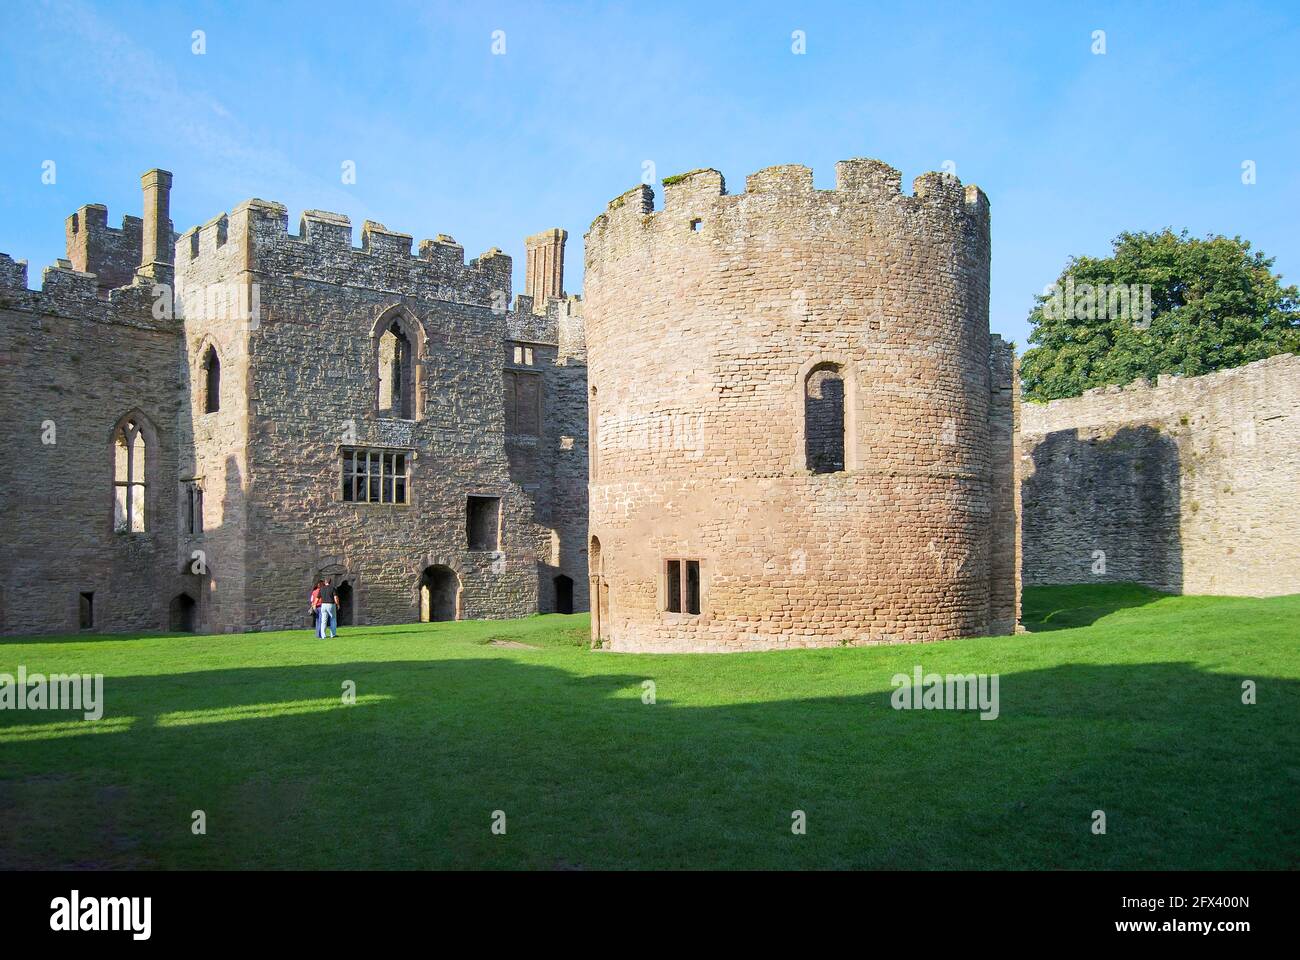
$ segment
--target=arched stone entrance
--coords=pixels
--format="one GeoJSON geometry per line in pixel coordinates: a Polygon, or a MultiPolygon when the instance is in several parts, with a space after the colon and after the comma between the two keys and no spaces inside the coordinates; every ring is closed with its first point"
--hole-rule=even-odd
{"type": "Polygon", "coordinates": [[[169,608],[169,630],[176,632],[195,632],[197,617],[197,604],[193,597],[186,593],[181,593],[172,598],[169,608]]]}
{"type": "Polygon", "coordinates": [[[365,624],[364,593],[364,584],[357,570],[340,558],[325,558],[326,562],[317,567],[316,572],[305,589],[309,592],[316,583],[328,577],[338,596],[337,626],[348,626],[365,624]]]}
{"type": "Polygon", "coordinates": [[[420,622],[432,622],[453,621],[460,619],[460,597],[461,587],[459,579],[455,572],[445,565],[431,565],[422,572],[419,585],[420,622]]]}

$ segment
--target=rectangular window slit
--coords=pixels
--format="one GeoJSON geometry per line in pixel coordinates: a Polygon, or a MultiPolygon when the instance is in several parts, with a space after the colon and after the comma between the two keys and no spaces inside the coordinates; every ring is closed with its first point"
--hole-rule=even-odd
{"type": "Polygon", "coordinates": [[[682,612],[681,575],[681,562],[677,560],[668,560],[666,564],[667,611],[678,613],[682,612]]]}

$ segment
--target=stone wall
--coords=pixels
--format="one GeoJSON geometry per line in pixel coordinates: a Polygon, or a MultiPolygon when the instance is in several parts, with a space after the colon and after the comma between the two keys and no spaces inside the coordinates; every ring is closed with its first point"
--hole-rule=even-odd
{"type": "Polygon", "coordinates": [[[1195,378],[1160,377],[1155,385],[1145,381],[1090,390],[1081,397],[1022,406],[1022,495],[1025,584],[1135,581],[1176,593],[1265,596],[1300,592],[1300,513],[1295,507],[1300,491],[1300,357],[1285,355],[1195,378]]]}
{"type": "MultiPolygon", "coordinates": [[[[355,248],[347,217],[307,210],[293,235],[283,205],[252,199],[167,242],[170,174],[153,170],[142,179],[146,216],[108,229],[105,208],[88,204],[67,221],[68,260],[46,271],[42,291],[26,289],[26,266],[0,254],[0,431],[10,454],[1,460],[0,633],[39,633],[79,629],[79,595],[93,591],[96,631],[166,630],[179,597],[195,604],[189,626],[210,632],[307,626],[307,591],[319,575],[347,584],[355,623],[411,622],[423,616],[419,583],[427,568],[450,570],[431,593],[450,598],[452,616],[500,619],[556,609],[556,576],[573,579],[573,609],[586,606],[586,378],[580,301],[544,285],[546,301],[510,303],[510,259],[495,248],[467,263],[462,248],[446,234],[420,243],[368,221],[355,248]],[[113,429],[127,414],[147,425],[147,529],[129,535],[113,530],[113,429]],[[344,502],[341,474],[344,452],[359,449],[404,453],[411,465],[408,503],[344,502]],[[408,373],[416,405],[403,420],[379,410],[379,337],[397,321],[418,352],[408,373]],[[507,432],[501,375],[522,337],[531,350],[543,418],[528,438],[507,432]],[[470,549],[469,497],[500,497],[498,549],[470,549]],[[209,405],[207,369],[214,357],[221,373],[209,405]],[[200,519],[192,524],[189,506],[197,490],[200,519]],[[47,421],[57,431],[55,443],[42,442],[47,421]]],[[[546,260],[548,284],[561,283],[562,262],[546,260]]]]}
{"type": "Polygon", "coordinates": [[[74,270],[95,274],[99,289],[105,291],[130,284],[141,262],[143,221],[139,217],[123,216],[121,229],[109,227],[107,222],[108,212],[103,204],[87,204],[65,220],[65,235],[67,256],[74,270]]]}
{"type": "Polygon", "coordinates": [[[182,385],[178,375],[179,337],[175,321],[155,318],[152,285],[140,284],[102,292],[96,276],[62,265],[45,270],[40,291],[27,289],[26,265],[0,254],[0,445],[6,452],[0,463],[0,633],[77,632],[81,593],[93,593],[93,624],[96,629],[155,630],[167,627],[170,598],[192,588],[177,562],[178,513],[177,438],[172,426],[182,385]],[[114,531],[114,428],[128,415],[143,425],[145,438],[145,529],[137,534],[114,531]]]}
{"type": "Polygon", "coordinates": [[[1019,369],[1013,346],[997,335],[991,335],[990,371],[991,375],[990,433],[992,534],[989,569],[990,577],[990,634],[1013,633],[1020,621],[1022,542],[1019,472],[1020,390],[1019,369]]]}
{"type": "MultiPolygon", "coordinates": [[[[518,456],[523,438],[507,438],[502,386],[503,348],[510,355],[509,327],[523,323],[502,308],[510,297],[510,259],[494,248],[470,263],[450,236],[422,242],[413,256],[411,238],[367,221],[356,249],[347,218],[317,210],[305,213],[297,236],[287,231],[287,211],[278,204],[252,200],[179,241],[177,255],[178,292],[183,303],[193,300],[196,288],[256,286],[259,309],[255,323],[186,316],[189,369],[197,376],[206,342],[229,353],[232,412],[193,416],[198,471],[213,471],[210,528],[204,535],[218,595],[225,576],[235,595],[230,622],[215,607],[209,624],[278,629],[303,624],[306,595],[315,577],[327,574],[350,588],[355,623],[409,622],[421,617],[420,582],[426,568],[447,567],[457,579],[459,618],[515,617],[550,608],[556,538],[582,543],[583,533],[553,529],[553,449],[544,437],[533,437],[530,458],[518,456]],[[345,502],[341,489],[344,450],[398,451],[411,459],[408,503],[345,502]],[[381,415],[376,401],[380,335],[396,320],[413,346],[415,404],[410,419],[381,415]],[[499,550],[470,549],[466,505],[470,496],[501,498],[499,550]],[[235,533],[229,543],[217,541],[229,526],[235,533]]],[[[565,405],[551,405],[557,344],[533,343],[536,375],[547,383],[543,405],[546,430],[573,432],[559,420],[565,405]]]]}
{"type": "MultiPolygon", "coordinates": [[[[991,381],[988,321],[989,206],[982,192],[939,173],[917,178],[914,197],[901,194],[899,172],[874,160],[839,163],[836,190],[815,190],[810,169],[796,166],[770,168],[749,176],[744,194],[728,195],[716,170],[666,178],[664,209],[655,213],[648,186],[615,199],[586,235],[585,321],[590,376],[592,581],[601,594],[593,603],[597,638],[615,649],[716,650],[931,640],[1012,628],[1014,513],[1008,504],[1010,461],[1008,394],[991,381]],[[829,368],[843,378],[846,470],[827,474],[807,469],[805,383],[829,368]],[[701,613],[675,612],[667,583],[672,561],[698,561],[702,588],[701,613]]],[[[1006,357],[998,357],[1001,376],[1010,379],[1006,357]]]]}
{"type": "Polygon", "coordinates": [[[535,376],[539,385],[540,431],[536,434],[517,429],[505,432],[511,475],[534,505],[540,612],[562,612],[556,578],[567,578],[570,590],[570,612],[587,609],[587,421],[585,349],[568,335],[575,325],[580,332],[582,301],[576,297],[549,300],[544,313],[532,313],[532,299],[521,296],[508,319],[510,339],[505,342],[504,366],[508,377],[535,376]]]}

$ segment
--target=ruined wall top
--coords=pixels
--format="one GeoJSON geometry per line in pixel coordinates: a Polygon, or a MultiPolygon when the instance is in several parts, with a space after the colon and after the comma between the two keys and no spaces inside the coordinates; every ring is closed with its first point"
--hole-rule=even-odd
{"type": "Polygon", "coordinates": [[[585,363],[586,347],[582,297],[574,295],[561,299],[550,298],[546,301],[544,313],[535,313],[533,299],[523,294],[516,297],[514,308],[507,316],[507,337],[511,340],[557,346],[557,360],[562,363],[578,362],[585,363]]]}
{"type": "Polygon", "coordinates": [[[413,236],[389,230],[384,224],[367,220],[362,225],[360,246],[352,245],[352,223],[346,215],[318,210],[303,211],[296,235],[288,232],[288,210],[283,204],[252,198],[200,226],[186,231],[177,241],[176,260],[178,268],[203,257],[234,257],[237,268],[267,275],[285,275],[331,283],[405,291],[409,294],[506,310],[511,294],[511,258],[495,246],[467,263],[463,247],[446,233],[420,242],[417,253],[412,252],[413,236]]]}
{"type": "Polygon", "coordinates": [[[127,285],[109,289],[102,286],[100,277],[93,273],[79,270],[67,258],[43,269],[40,290],[28,289],[28,263],[0,252],[0,309],[29,313],[35,316],[48,315],[67,317],[102,323],[119,323],[137,327],[170,331],[179,329],[170,312],[170,290],[138,279],[127,285]]]}
{"type": "Polygon", "coordinates": [[[143,220],[139,217],[124,215],[120,229],[108,226],[108,208],[101,204],[85,204],[65,220],[66,257],[77,271],[96,274],[100,288],[109,289],[130,284],[141,260],[143,220]]]}
{"type": "Polygon", "coordinates": [[[1266,359],[1194,377],[1161,374],[1155,382],[1140,378],[1124,385],[1111,385],[1089,389],[1079,396],[1045,402],[1025,402],[1022,407],[1022,433],[1036,435],[1073,427],[1092,428],[1141,422],[1159,418],[1172,410],[1196,409],[1207,398],[1228,396],[1232,391],[1239,394],[1258,393],[1273,404],[1282,396],[1300,393],[1300,355],[1280,354],[1266,359]]]}
{"type": "Polygon", "coordinates": [[[875,159],[850,159],[836,163],[836,185],[831,191],[814,188],[812,169],[798,164],[767,167],[748,176],[743,194],[728,194],[722,173],[706,167],[663,179],[664,203],[661,210],[654,210],[654,190],[647,185],[639,185],[612,200],[592,224],[587,236],[587,259],[607,254],[629,239],[680,231],[684,237],[708,226],[707,214],[720,211],[745,218],[769,218],[778,230],[785,224],[785,211],[796,206],[805,218],[814,213],[817,228],[834,230],[839,220],[850,220],[856,230],[864,214],[903,220],[939,240],[951,239],[954,233],[987,236],[990,203],[978,186],[965,186],[951,173],[928,172],[914,179],[912,196],[901,193],[901,172],[875,159]]]}

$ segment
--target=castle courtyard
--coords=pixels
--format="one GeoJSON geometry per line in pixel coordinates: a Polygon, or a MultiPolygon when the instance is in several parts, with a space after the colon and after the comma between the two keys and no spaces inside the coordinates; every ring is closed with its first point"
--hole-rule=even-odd
{"type": "Polygon", "coordinates": [[[1293,639],[1300,598],[1171,597],[1140,587],[1109,584],[1025,590],[1025,634],[926,645],[687,656],[604,653],[587,649],[587,615],[343,629],[336,641],[316,641],[307,630],[238,635],[62,636],[0,643],[0,672],[104,673],[105,720],[87,724],[67,713],[0,711],[0,868],[540,868],[1276,869],[1295,864],[1294,785],[1287,768],[1300,749],[1300,657],[1293,639]],[[918,665],[939,676],[1001,672],[998,722],[984,722],[977,711],[891,709],[891,678],[918,665]],[[1107,835],[1093,835],[1089,811],[1106,810],[1107,835]],[[1258,703],[1242,705],[1242,684],[1257,684],[1258,703]]]}

